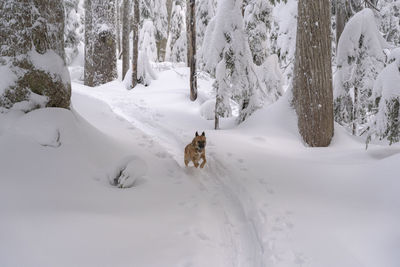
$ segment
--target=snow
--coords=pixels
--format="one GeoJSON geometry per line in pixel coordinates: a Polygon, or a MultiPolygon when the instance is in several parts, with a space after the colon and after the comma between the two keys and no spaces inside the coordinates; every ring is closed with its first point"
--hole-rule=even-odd
{"type": "Polygon", "coordinates": [[[5,90],[11,86],[13,86],[18,77],[12,72],[9,65],[0,65],[0,78],[1,76],[0,83],[0,96],[4,94],[5,90]]]}
{"type": "Polygon", "coordinates": [[[32,63],[36,68],[52,74],[59,75],[65,85],[70,83],[70,75],[68,70],[62,58],[52,50],[47,50],[44,54],[40,54],[34,49],[27,54],[30,58],[32,63]]]}
{"type": "Polygon", "coordinates": [[[189,100],[189,69],[171,67],[159,73],[158,78],[146,87],[140,85],[132,90],[126,90],[123,82],[115,81],[93,88],[82,85],[79,80],[72,81],[72,111],[50,108],[25,113],[13,110],[0,116],[0,266],[161,266],[196,267],[209,266],[338,267],[398,267],[399,261],[400,185],[397,168],[400,157],[400,145],[389,147],[373,144],[366,152],[364,140],[350,135],[336,124],[334,140],[329,148],[308,148],[303,145],[298,134],[296,118],[289,102],[289,91],[275,103],[260,109],[238,127],[234,118],[221,119],[221,130],[213,130],[214,122],[201,117],[201,111],[213,96],[212,80],[199,75],[199,100],[194,102],[189,100]],[[192,140],[196,131],[205,131],[207,139],[205,168],[184,167],[183,149],[192,140]],[[121,189],[110,184],[110,178],[119,176],[122,183],[127,188],[121,189]]]}

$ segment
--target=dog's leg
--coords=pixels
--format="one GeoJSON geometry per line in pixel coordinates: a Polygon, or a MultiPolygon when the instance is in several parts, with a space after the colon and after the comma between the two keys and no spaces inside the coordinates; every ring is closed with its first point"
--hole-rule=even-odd
{"type": "Polygon", "coordinates": [[[189,161],[185,158],[184,162],[186,166],[187,167],[188,167],[189,161]]]}
{"type": "Polygon", "coordinates": [[[202,154],[201,159],[202,157],[203,161],[200,166],[200,168],[203,168],[207,161],[206,160],[205,154],[202,154]]]}
{"type": "Polygon", "coordinates": [[[194,165],[197,169],[199,165],[199,164],[197,160],[193,160],[194,165]]]}

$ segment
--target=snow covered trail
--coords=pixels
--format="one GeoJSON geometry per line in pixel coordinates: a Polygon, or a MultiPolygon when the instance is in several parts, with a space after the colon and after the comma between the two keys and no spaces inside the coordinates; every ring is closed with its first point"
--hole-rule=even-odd
{"type": "MultiPolygon", "coordinates": [[[[210,140],[207,145],[208,163],[203,170],[192,167],[184,168],[183,159],[183,147],[193,139],[195,130],[201,131],[211,129],[212,123],[205,123],[201,118],[197,123],[192,120],[198,117],[197,109],[190,113],[190,107],[183,108],[188,114],[182,114],[182,107],[177,106],[177,110],[171,110],[171,103],[177,99],[181,102],[188,97],[186,88],[173,88],[174,82],[168,87],[153,85],[157,89],[149,92],[148,88],[141,88],[137,91],[130,91],[127,97],[127,92],[117,81],[97,88],[88,88],[78,84],[74,84],[73,90],[75,94],[89,95],[107,103],[114,112],[142,131],[149,135],[151,139],[165,147],[169,157],[173,158],[182,169],[183,179],[188,179],[198,186],[205,193],[205,198],[210,199],[212,204],[211,208],[216,210],[217,217],[207,219],[219,224],[220,233],[204,234],[203,239],[208,240],[210,234],[215,237],[211,242],[221,247],[224,256],[221,266],[265,266],[262,259],[263,250],[255,225],[259,222],[254,222],[255,218],[252,213],[251,220],[248,216],[248,209],[253,206],[252,203],[246,203],[246,207],[243,206],[242,199],[237,196],[238,191],[244,192],[239,184],[233,185],[231,178],[233,171],[226,168],[226,164],[215,156],[215,144],[210,140]],[[158,96],[166,94],[165,90],[171,90],[170,99],[158,96]],[[168,108],[163,110],[163,103],[168,108]]],[[[208,231],[209,226],[206,225],[204,231],[208,231]]],[[[160,81],[165,81],[162,76],[160,81]]],[[[172,75],[167,72],[163,74],[172,75]]],[[[251,201],[251,197],[246,199],[251,201]]]]}
{"type": "MultiPolygon", "coordinates": [[[[396,251],[399,235],[400,214],[399,181],[390,164],[396,165],[400,157],[399,145],[390,148],[373,145],[366,152],[363,141],[349,136],[339,128],[335,129],[335,137],[331,147],[311,149],[303,146],[298,135],[293,111],[284,103],[285,99],[276,104],[258,111],[239,127],[235,127],[232,119],[222,120],[222,130],[213,131],[213,121],[208,121],[200,116],[200,105],[211,96],[211,82],[200,78],[199,100],[190,103],[187,86],[187,68],[162,71],[158,79],[148,87],[139,86],[128,92],[119,81],[94,88],[88,88],[76,83],[72,84],[74,94],[98,99],[107,104],[113,112],[128,122],[129,127],[140,130],[152,142],[166,151],[149,151],[155,155],[172,159],[167,163],[175,166],[172,175],[198,189],[188,207],[202,206],[195,213],[202,211],[188,233],[201,241],[192,259],[191,266],[210,266],[335,267],[374,267],[378,266],[397,267],[400,260],[396,251]],[[185,168],[183,162],[183,148],[193,139],[195,131],[205,130],[207,138],[207,166],[203,169],[185,168]]],[[[99,127],[104,124],[100,120],[99,127]]]]}

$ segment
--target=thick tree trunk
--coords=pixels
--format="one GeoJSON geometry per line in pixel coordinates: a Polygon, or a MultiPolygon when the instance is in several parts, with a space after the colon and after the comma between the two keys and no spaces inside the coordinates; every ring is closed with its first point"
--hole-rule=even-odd
{"type": "Polygon", "coordinates": [[[296,50],[293,91],[293,101],[298,117],[298,123],[299,131],[305,143],[313,147],[323,147],[329,145],[333,136],[334,131],[333,114],[333,100],[332,79],[331,56],[330,23],[330,9],[329,0],[299,0],[298,5],[298,20],[296,44],[296,50]]]}
{"type": "Polygon", "coordinates": [[[190,36],[191,34],[190,43],[190,93],[190,97],[191,101],[195,101],[197,98],[197,85],[196,64],[196,29],[195,4],[195,0],[190,0],[190,36]]]}
{"type": "Polygon", "coordinates": [[[129,68],[129,51],[130,53],[129,46],[130,22],[129,13],[130,15],[130,0],[123,0],[123,6],[122,13],[123,11],[122,38],[122,78],[123,80],[129,68]]]}
{"type": "Polygon", "coordinates": [[[34,94],[43,96],[41,104],[51,107],[70,108],[71,86],[68,71],[65,62],[64,39],[64,9],[62,0],[15,0],[13,1],[0,1],[0,66],[8,69],[11,74],[6,78],[13,79],[12,85],[2,88],[0,96],[0,107],[11,108],[15,103],[26,101],[34,106],[25,109],[25,112],[36,107],[38,97],[33,97],[34,94]],[[51,62],[51,67],[42,63],[47,61],[51,62]]]}
{"type": "Polygon", "coordinates": [[[131,87],[133,88],[137,85],[138,79],[138,47],[139,45],[138,41],[140,16],[140,11],[139,0],[134,0],[134,12],[133,33],[133,43],[132,64],[132,83],[131,87]]]}

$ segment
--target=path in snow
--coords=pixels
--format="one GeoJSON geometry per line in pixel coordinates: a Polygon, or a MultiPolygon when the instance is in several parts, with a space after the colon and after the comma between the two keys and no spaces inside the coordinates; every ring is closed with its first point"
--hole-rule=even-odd
{"type": "MultiPolygon", "coordinates": [[[[226,168],[227,164],[215,156],[216,145],[209,139],[207,147],[208,165],[202,170],[192,167],[184,168],[183,159],[183,149],[191,140],[196,130],[201,131],[211,129],[211,124],[200,118],[191,107],[183,107],[177,106],[175,110],[171,109],[171,102],[175,101],[182,104],[182,99],[187,97],[187,89],[175,88],[173,83],[167,87],[152,85],[151,93],[147,87],[127,93],[120,83],[115,82],[96,88],[88,88],[78,84],[73,84],[73,92],[97,98],[107,103],[114,112],[150,136],[151,139],[165,147],[167,152],[182,168],[182,173],[173,175],[183,175],[182,179],[187,179],[195,183],[211,200],[212,208],[218,216],[209,220],[219,220],[221,240],[213,240],[206,234],[199,234],[199,238],[220,244],[225,254],[223,264],[227,266],[265,266],[263,260],[264,249],[257,228],[260,224],[251,199],[242,187],[231,179],[234,173],[226,168]],[[187,110],[188,114],[181,114],[183,110],[187,110]],[[172,93],[165,93],[166,89],[172,93]],[[170,98],[165,99],[165,95],[170,98]]],[[[159,153],[158,157],[167,157],[164,153],[159,153]]],[[[165,81],[166,77],[161,77],[159,81],[165,81]]],[[[165,72],[160,75],[169,73],[165,72]]]]}

